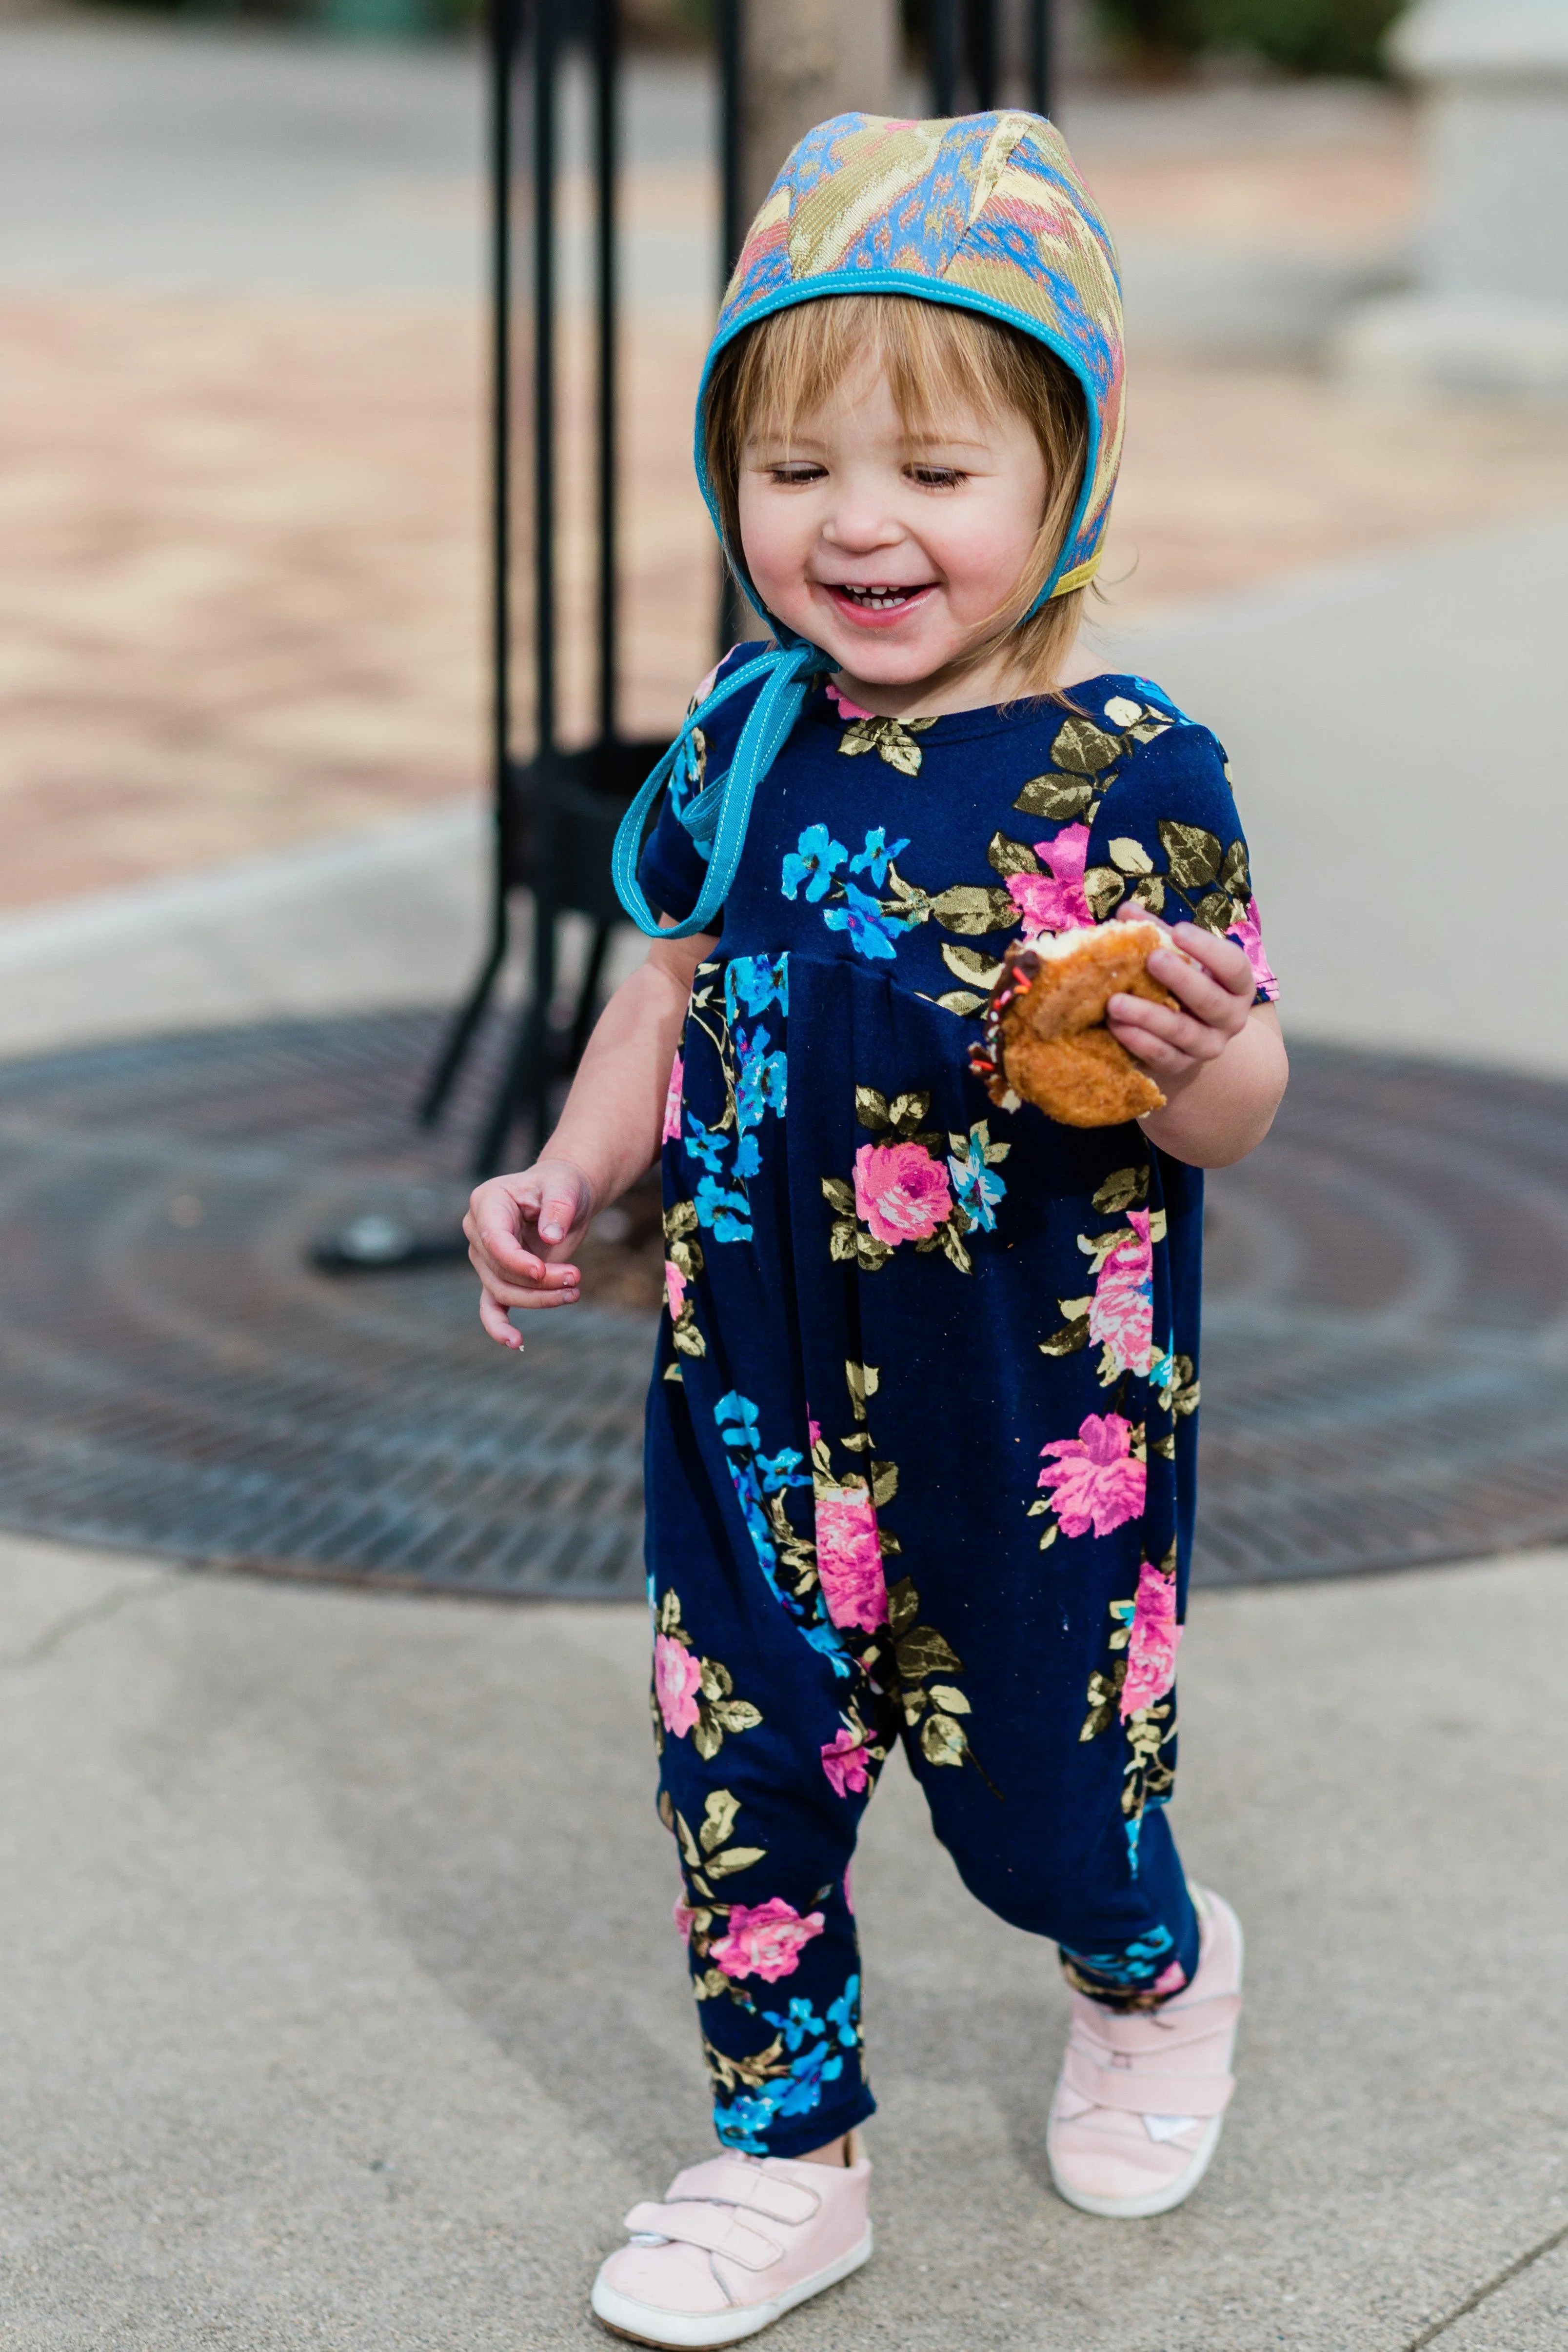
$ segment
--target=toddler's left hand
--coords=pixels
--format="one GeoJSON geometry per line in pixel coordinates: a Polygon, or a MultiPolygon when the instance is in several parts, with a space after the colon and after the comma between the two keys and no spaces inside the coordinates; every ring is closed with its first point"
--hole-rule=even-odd
{"type": "MultiPolygon", "coordinates": [[[[1189,922],[1173,928],[1160,924],[1174,945],[1151,952],[1147,968],[1150,977],[1179,999],[1180,1011],[1125,993],[1112,995],[1106,1009],[1107,1026],[1125,1049],[1156,1078],[1167,1095],[1193,1079],[1205,1065],[1217,1060],[1246,1025],[1255,996],[1255,979],[1249,961],[1240,946],[1189,922]]],[[[1118,909],[1118,919],[1158,920],[1134,903],[1118,909]]]]}

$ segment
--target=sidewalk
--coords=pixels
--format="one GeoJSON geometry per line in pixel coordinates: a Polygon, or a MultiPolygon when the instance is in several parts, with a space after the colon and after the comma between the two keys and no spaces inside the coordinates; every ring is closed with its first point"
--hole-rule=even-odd
{"type": "MultiPolygon", "coordinates": [[[[109,2345],[538,2352],[605,2341],[583,2309],[586,2284],[628,2205],[702,2149],[708,2131],[695,2022],[669,1916],[674,1859],[652,1810],[641,1609],[497,1608],[199,1577],[11,1539],[0,1547],[0,1643],[10,1692],[0,1745],[9,1956],[0,1999],[10,2060],[0,2085],[0,2342],[39,2352],[109,2345]]],[[[1176,1822],[1193,1868],[1236,1900],[1251,1938],[1240,2091],[1214,2171],[1186,2210],[1146,2224],[1086,2221],[1049,2191],[1040,2134],[1066,2013],[1051,1956],[965,1895],[899,1764],[872,1809],[856,1885],[866,1943],[880,2254],[865,2273],[779,2326],[779,2352],[1413,2352],[1428,2328],[1568,2223],[1568,1979],[1561,1964],[1564,1751],[1546,1735],[1567,1699],[1568,1591],[1556,1556],[1394,1578],[1196,1597],[1184,1665],[1184,1756],[1176,1822]]],[[[1568,2263],[1560,2248],[1438,2336],[1444,2352],[1554,2352],[1568,2327],[1568,2263]]]]}

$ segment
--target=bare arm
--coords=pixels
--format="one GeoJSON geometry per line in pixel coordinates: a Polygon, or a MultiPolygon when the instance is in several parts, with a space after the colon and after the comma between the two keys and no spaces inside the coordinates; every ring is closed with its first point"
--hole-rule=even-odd
{"type": "MultiPolygon", "coordinates": [[[[1166,1097],[1166,1107],[1138,1122],[1155,1145],[1176,1159],[1196,1167],[1224,1167],[1248,1155],[1267,1135],[1284,1091],[1289,1068],[1277,1012],[1271,1004],[1255,1004],[1253,971],[1241,948],[1187,923],[1171,933],[1182,954],[1162,949],[1149,957],[1149,974],[1180,1000],[1176,1010],[1123,993],[1110,999],[1106,1024],[1127,1050],[1150,1072],[1166,1097]]],[[[1131,917],[1146,920],[1142,908],[1132,908],[1131,917]]]]}
{"type": "Polygon", "coordinates": [[[696,967],[717,944],[711,936],[653,942],[645,963],[614,992],[594,1029],[559,1124],[537,1162],[525,1171],[492,1179],[474,1191],[464,1227],[482,1287],[480,1318],[489,1336],[511,1349],[524,1344],[507,1315],[510,1307],[555,1307],[577,1302],[580,1276],[570,1258],[593,1217],[641,1177],[659,1153],[667,1085],[696,967]]]}

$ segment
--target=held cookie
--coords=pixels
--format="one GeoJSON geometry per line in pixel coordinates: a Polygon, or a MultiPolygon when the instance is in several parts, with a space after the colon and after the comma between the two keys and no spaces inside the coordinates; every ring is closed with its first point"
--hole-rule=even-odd
{"type": "Polygon", "coordinates": [[[1170,944],[1162,929],[1152,922],[1131,920],[1066,931],[1009,950],[986,1013],[986,1049],[973,1063],[998,1105],[1009,1092],[1032,1103],[1060,1123],[1085,1129],[1121,1124],[1164,1107],[1166,1097],[1105,1026],[1105,1008],[1112,995],[1129,992],[1176,1008],[1177,1000],[1146,974],[1147,959],[1155,949],[1170,944]]]}

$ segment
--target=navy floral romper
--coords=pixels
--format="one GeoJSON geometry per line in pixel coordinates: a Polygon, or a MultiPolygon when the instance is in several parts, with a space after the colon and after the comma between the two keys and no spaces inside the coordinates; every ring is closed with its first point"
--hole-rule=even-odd
{"type": "MultiPolygon", "coordinates": [[[[685,1888],[676,1918],[688,1941],[721,2139],[737,2149],[798,2156],[868,2116],[850,1867],[861,1813],[895,1738],[902,1738],[939,1834],[973,1894],[1014,1926],[1058,1940],[1071,1980],[1112,2003],[1146,2002],[1180,1988],[1197,1963],[1197,1922],[1166,1814],[1176,1759],[1175,1668],[1193,1521],[1202,1176],[1151,1148],[1138,1127],[1074,1131],[1026,1105],[998,1110],[970,1066],[983,999],[1006,941],[1109,918],[1125,898],[1240,940],[1270,997],[1240,827],[1218,744],[1145,679],[1107,675],[1070,697],[901,722],[860,712],[819,684],[758,795],[716,957],[698,969],[669,1095],[663,1156],[668,1294],[647,1418],[647,1540],[663,1818],[678,1842],[685,1888]]],[[[652,903],[681,920],[695,903],[704,868],[668,804],[640,866],[652,903]]],[[[748,699],[738,694],[716,714],[704,754],[710,773],[728,763],[748,699]]]]}

